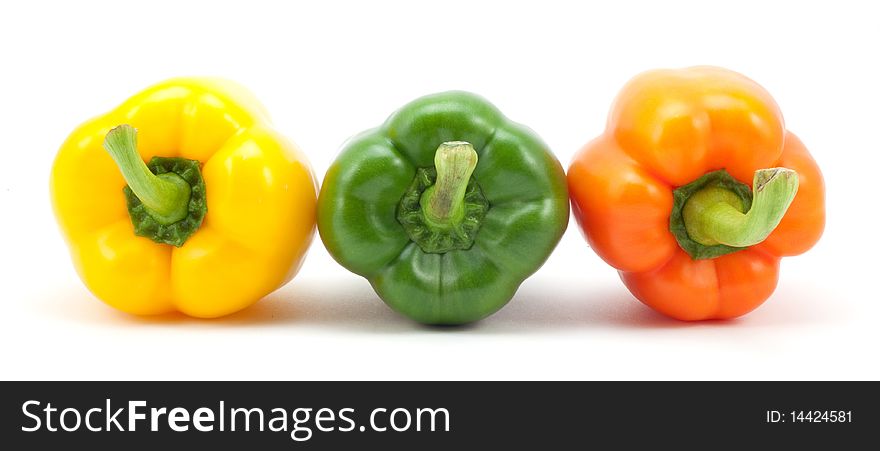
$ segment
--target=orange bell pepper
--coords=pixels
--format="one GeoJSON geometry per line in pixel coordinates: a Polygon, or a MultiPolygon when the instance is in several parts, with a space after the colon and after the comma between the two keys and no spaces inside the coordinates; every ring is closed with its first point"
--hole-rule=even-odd
{"type": "Polygon", "coordinates": [[[594,251],[619,271],[622,280],[636,298],[665,315],[682,320],[726,319],[741,316],[762,304],[777,286],[780,257],[803,253],[815,244],[824,230],[824,182],[819,168],[801,141],[786,129],[778,105],[762,87],[739,73],[715,67],[699,67],[677,70],[657,70],[638,75],[624,87],[611,110],[605,133],[586,145],[574,158],[567,175],[575,215],[594,251]]]}

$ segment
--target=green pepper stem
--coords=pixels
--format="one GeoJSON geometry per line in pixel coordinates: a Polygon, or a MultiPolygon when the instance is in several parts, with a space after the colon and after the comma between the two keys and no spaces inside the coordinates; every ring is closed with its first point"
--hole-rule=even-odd
{"type": "Polygon", "coordinates": [[[430,225],[441,228],[452,226],[461,221],[464,216],[464,200],[470,178],[478,163],[478,155],[471,144],[463,141],[453,141],[441,144],[435,154],[434,162],[437,175],[435,184],[424,191],[420,201],[426,220],[430,225]]]}
{"type": "Polygon", "coordinates": [[[794,198],[798,188],[798,174],[794,171],[785,167],[756,170],[753,181],[753,198],[751,207],[748,212],[743,212],[743,205],[738,197],[726,189],[715,187],[705,188],[695,193],[687,200],[682,212],[683,220],[688,234],[694,241],[707,246],[722,244],[734,247],[748,247],[764,241],[779,224],[794,198]]]}
{"type": "Polygon", "coordinates": [[[107,134],[104,141],[104,147],[116,163],[129,187],[141,201],[149,214],[161,224],[172,224],[186,218],[188,211],[188,205],[191,195],[191,186],[178,175],[170,172],[158,175],[152,173],[141,158],[137,150],[137,130],[126,124],[115,127],[107,134]]]}

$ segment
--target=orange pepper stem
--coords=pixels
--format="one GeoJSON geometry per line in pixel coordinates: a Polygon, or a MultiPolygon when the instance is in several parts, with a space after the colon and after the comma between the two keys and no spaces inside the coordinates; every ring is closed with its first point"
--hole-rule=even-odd
{"type": "Polygon", "coordinates": [[[451,228],[461,222],[465,215],[464,206],[465,197],[471,176],[476,167],[478,160],[478,155],[471,144],[463,141],[453,141],[440,144],[434,159],[437,176],[435,184],[424,191],[420,200],[426,223],[436,228],[451,228]]]}
{"type": "Polygon", "coordinates": [[[785,168],[772,168],[757,170],[754,176],[751,208],[746,211],[740,198],[730,190],[716,186],[706,187],[692,194],[683,207],[682,216],[687,233],[692,240],[705,246],[723,245],[740,248],[756,245],[766,239],[779,224],[797,193],[798,185],[798,176],[795,171],[785,168]]]}
{"type": "Polygon", "coordinates": [[[104,147],[116,163],[129,187],[143,204],[147,211],[158,223],[166,225],[175,223],[187,217],[191,193],[191,186],[182,177],[175,173],[169,172],[157,175],[153,174],[141,158],[137,150],[137,130],[129,125],[120,125],[108,132],[104,141],[104,147]]]}

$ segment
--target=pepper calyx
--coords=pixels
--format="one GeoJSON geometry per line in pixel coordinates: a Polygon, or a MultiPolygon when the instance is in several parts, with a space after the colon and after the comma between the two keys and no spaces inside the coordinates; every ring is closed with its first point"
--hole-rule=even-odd
{"type": "Polygon", "coordinates": [[[185,181],[191,188],[191,194],[187,206],[187,215],[182,219],[170,224],[162,224],[151,214],[128,185],[123,189],[127,207],[136,235],[148,238],[155,242],[181,247],[187,239],[199,229],[207,212],[206,190],[204,181],[201,174],[199,161],[175,157],[153,157],[147,165],[151,172],[160,177],[164,174],[175,174],[185,181]]]}
{"type": "Polygon", "coordinates": [[[104,146],[117,165],[127,184],[123,189],[127,207],[136,235],[146,237],[158,243],[173,245],[179,247],[199,228],[207,212],[206,191],[199,161],[176,157],[153,157],[147,165],[143,162],[137,149],[137,130],[129,125],[123,124],[112,129],[105,137],[104,146]]]}
{"type": "Polygon", "coordinates": [[[469,143],[456,141],[442,144],[435,155],[435,167],[418,168],[413,181],[402,197],[398,205],[396,216],[411,240],[417,244],[425,253],[443,253],[458,249],[465,250],[471,248],[484,217],[489,208],[489,204],[472,174],[477,162],[477,155],[469,143]]]}
{"type": "Polygon", "coordinates": [[[741,212],[747,211],[751,208],[752,200],[752,193],[750,187],[733,178],[726,170],[722,169],[705,174],[693,182],[676,188],[673,192],[673,206],[670,213],[669,228],[681,248],[691,256],[694,260],[711,259],[742,250],[745,248],[719,244],[710,245],[702,244],[693,238],[688,232],[683,213],[684,207],[694,194],[708,190],[724,190],[726,198],[739,200],[739,208],[741,212]]]}

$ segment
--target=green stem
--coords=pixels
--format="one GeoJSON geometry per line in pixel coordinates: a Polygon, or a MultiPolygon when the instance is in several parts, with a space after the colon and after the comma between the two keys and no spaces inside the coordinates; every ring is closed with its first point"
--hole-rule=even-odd
{"type": "Polygon", "coordinates": [[[188,213],[188,206],[191,195],[191,186],[180,176],[171,172],[158,175],[153,174],[141,158],[137,150],[137,131],[129,125],[121,125],[112,129],[106,136],[104,142],[104,147],[115,161],[128,185],[154,219],[161,224],[172,224],[185,218],[188,213]]]}
{"type": "Polygon", "coordinates": [[[703,245],[709,246],[721,244],[734,247],[748,247],[759,243],[766,239],[778,225],[796,195],[798,187],[798,177],[795,171],[785,168],[771,168],[756,171],[753,180],[753,198],[751,207],[748,212],[743,212],[742,200],[731,191],[718,187],[708,187],[694,193],[687,201],[683,208],[682,215],[687,232],[691,239],[703,245]]]}
{"type": "Polygon", "coordinates": [[[437,175],[435,184],[424,191],[420,201],[426,222],[430,225],[438,228],[453,227],[464,218],[464,200],[470,178],[477,165],[478,155],[471,144],[463,141],[453,141],[441,144],[435,154],[434,162],[437,175]]]}

